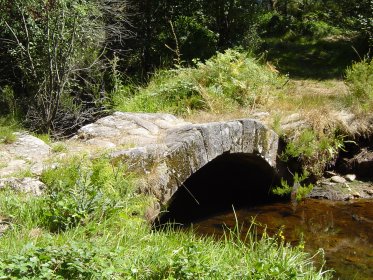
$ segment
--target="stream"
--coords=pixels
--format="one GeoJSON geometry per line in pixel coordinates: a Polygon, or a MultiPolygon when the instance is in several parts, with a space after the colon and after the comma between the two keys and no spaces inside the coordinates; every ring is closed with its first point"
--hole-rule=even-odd
{"type": "Polygon", "coordinates": [[[324,248],[326,263],[324,269],[334,269],[335,279],[347,280],[358,279],[373,279],[373,200],[337,201],[307,199],[295,206],[288,202],[275,202],[249,207],[242,207],[238,209],[221,212],[193,221],[193,227],[198,234],[207,235],[222,236],[227,227],[234,228],[236,223],[236,216],[244,234],[248,231],[255,218],[256,230],[260,235],[266,227],[267,234],[274,235],[282,228],[286,241],[296,246],[302,239],[305,243],[305,250],[312,255],[320,248],[324,248]]]}

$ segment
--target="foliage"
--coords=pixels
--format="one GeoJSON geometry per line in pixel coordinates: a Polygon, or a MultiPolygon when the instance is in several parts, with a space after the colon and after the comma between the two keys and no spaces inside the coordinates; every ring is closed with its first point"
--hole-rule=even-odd
{"type": "Polygon", "coordinates": [[[97,249],[88,248],[84,246],[76,244],[72,244],[56,247],[50,246],[43,248],[39,248],[32,244],[26,246],[21,254],[14,256],[10,259],[0,261],[0,265],[1,279],[86,279],[98,278],[101,273],[101,267],[95,262],[95,258],[97,249]]]}
{"type": "Polygon", "coordinates": [[[293,190],[293,186],[289,185],[287,181],[283,178],[281,178],[280,186],[277,186],[271,190],[272,193],[276,195],[282,196],[286,196],[290,194],[292,191],[293,190]]]}
{"type": "Polygon", "coordinates": [[[43,197],[34,197],[7,189],[0,190],[0,216],[6,218],[12,226],[0,237],[0,277],[4,279],[202,279],[330,279],[329,275],[315,269],[312,258],[298,247],[292,248],[279,236],[264,236],[260,238],[250,231],[242,241],[242,234],[235,231],[227,232],[226,238],[221,240],[197,236],[192,232],[174,231],[171,227],[162,231],[152,231],[139,214],[144,211],[144,198],[134,193],[134,185],[123,168],[113,166],[107,158],[103,157],[92,161],[86,158],[82,160],[75,159],[59,164],[58,168],[45,171],[42,178],[49,188],[43,197]],[[106,208],[103,196],[115,203],[106,208]]]}
{"type": "Polygon", "coordinates": [[[2,90],[0,86],[0,90],[0,115],[7,115],[12,118],[14,119],[18,117],[19,117],[19,110],[14,91],[11,87],[6,85],[2,90]]]}
{"type": "Polygon", "coordinates": [[[305,129],[292,141],[289,142],[286,146],[285,150],[282,154],[281,157],[284,161],[288,161],[290,158],[307,157],[311,157],[315,152],[318,147],[317,146],[317,142],[316,135],[314,131],[309,129],[305,129]]]}
{"type": "Polygon", "coordinates": [[[300,201],[305,197],[311,192],[313,188],[313,184],[309,183],[309,184],[304,183],[305,180],[309,177],[309,173],[305,170],[300,176],[296,171],[292,179],[292,185],[290,185],[288,181],[283,178],[281,178],[281,185],[276,187],[271,190],[273,194],[281,196],[286,196],[291,194],[292,198],[298,201],[300,201]]]}
{"type": "Polygon", "coordinates": [[[360,3],[357,7],[360,8],[357,16],[357,20],[361,29],[361,31],[366,34],[364,35],[366,36],[369,43],[370,47],[373,47],[373,1],[371,0],[365,0],[360,3]]]}
{"type": "Polygon", "coordinates": [[[262,6],[254,2],[245,0],[223,1],[219,0],[211,1],[202,0],[192,1],[176,1],[172,0],[140,1],[131,1],[133,12],[131,18],[136,24],[128,28],[136,35],[126,41],[129,50],[120,52],[120,56],[123,60],[121,65],[131,74],[138,74],[144,79],[155,69],[161,67],[169,67],[173,65],[175,56],[174,50],[179,49],[182,61],[188,65],[196,58],[203,60],[210,58],[216,51],[220,51],[242,44],[251,49],[256,48],[256,19],[262,6]]]}
{"type": "Polygon", "coordinates": [[[10,222],[14,231],[15,231],[21,228],[36,227],[38,221],[40,217],[37,215],[41,212],[44,205],[42,199],[37,197],[33,197],[23,193],[19,192],[15,193],[14,191],[9,188],[5,188],[0,190],[0,198],[1,202],[0,207],[0,213],[1,217],[6,217],[10,222]]]}
{"type": "Polygon", "coordinates": [[[373,99],[373,59],[365,59],[360,62],[355,63],[350,67],[346,71],[346,82],[350,90],[351,95],[355,98],[361,103],[370,103],[373,99]]]}
{"type": "Polygon", "coordinates": [[[19,129],[19,125],[13,118],[5,117],[0,117],[0,144],[4,143],[5,144],[10,144],[16,141],[16,135],[13,133],[15,132],[19,129]]]}
{"type": "MultiPolygon", "coordinates": [[[[50,2],[29,0],[25,1],[16,0],[11,5],[5,1],[0,1],[0,5],[5,8],[0,12],[0,24],[6,28],[1,32],[2,48],[5,58],[2,60],[8,60],[12,68],[13,76],[6,72],[0,79],[7,79],[5,89],[11,87],[15,95],[26,114],[26,120],[31,129],[39,132],[59,134],[69,133],[83,123],[94,118],[95,114],[103,110],[103,100],[105,96],[105,61],[102,57],[105,41],[110,35],[104,22],[105,10],[104,2],[94,1],[90,2],[73,0],[61,0],[50,2]]],[[[15,105],[10,101],[14,100],[7,96],[6,103],[14,115],[15,105]]]]}
{"type": "Polygon", "coordinates": [[[219,53],[215,56],[204,63],[198,63],[196,68],[182,68],[159,72],[151,81],[147,87],[139,89],[139,93],[130,98],[117,96],[117,109],[125,111],[143,111],[152,112],[163,111],[181,114],[189,113],[194,110],[205,110],[214,112],[225,111],[242,106],[249,106],[254,107],[265,102],[276,94],[284,83],[284,78],[279,75],[266,66],[260,64],[258,60],[253,58],[245,52],[241,52],[234,50],[228,50],[224,53],[219,53]]]}
{"type": "Polygon", "coordinates": [[[197,237],[192,233],[167,231],[150,234],[138,231],[120,242],[119,235],[129,233],[130,231],[120,232],[105,243],[104,238],[98,237],[90,242],[84,241],[79,244],[75,241],[60,246],[50,245],[43,247],[28,243],[19,253],[0,258],[0,272],[6,277],[27,277],[33,279],[155,279],[293,279],[330,279],[330,275],[316,270],[313,266],[313,258],[310,258],[297,247],[293,248],[283,242],[281,235],[270,237],[263,235],[262,239],[248,232],[244,241],[233,231],[227,232],[226,239],[219,241],[214,241],[210,238],[197,237]],[[111,244],[119,241],[120,245],[113,248],[111,244]]]}
{"type": "Polygon", "coordinates": [[[335,159],[341,149],[343,150],[345,141],[343,136],[342,136],[336,131],[327,132],[327,133],[319,135],[313,130],[309,129],[303,129],[288,142],[284,150],[280,156],[281,160],[286,162],[292,159],[297,159],[301,161],[306,171],[317,177],[321,177],[326,166],[330,161],[335,159]]]}
{"type": "Polygon", "coordinates": [[[67,146],[63,143],[56,143],[52,145],[52,151],[53,153],[57,153],[66,152],[67,150],[67,146]]]}
{"type": "Polygon", "coordinates": [[[107,191],[115,184],[118,188],[117,192],[121,193],[126,186],[123,175],[118,174],[119,170],[107,162],[100,160],[95,161],[91,163],[86,160],[73,159],[66,162],[62,165],[55,169],[48,170],[43,173],[42,180],[48,185],[47,195],[45,199],[46,208],[41,215],[44,219],[43,224],[52,231],[56,232],[74,227],[80,224],[84,224],[91,220],[99,221],[112,214],[121,207],[118,195],[111,194],[107,191]],[[124,186],[118,186],[121,181],[124,186]]]}

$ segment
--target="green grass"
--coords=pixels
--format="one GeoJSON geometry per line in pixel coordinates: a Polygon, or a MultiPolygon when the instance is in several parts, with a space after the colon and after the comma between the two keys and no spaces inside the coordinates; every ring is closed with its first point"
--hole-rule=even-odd
{"type": "Polygon", "coordinates": [[[67,145],[65,143],[59,142],[58,143],[54,143],[52,146],[52,152],[55,153],[60,153],[67,152],[67,145]]]}
{"type": "Polygon", "coordinates": [[[0,237],[0,274],[3,279],[235,279],[330,279],[330,275],[315,268],[314,259],[302,251],[301,247],[291,247],[283,241],[280,234],[273,237],[258,237],[252,232],[246,235],[245,241],[240,238],[241,234],[238,230],[228,232],[225,238],[217,240],[207,237],[198,237],[192,232],[182,232],[168,228],[162,231],[152,231],[149,225],[141,216],[150,199],[136,193],[133,179],[122,166],[113,166],[107,158],[92,160],[83,157],[83,160],[75,159],[60,164],[59,168],[45,172],[42,178],[49,188],[43,197],[34,197],[6,189],[0,191],[0,216],[10,222],[11,228],[0,237]]]}
{"type": "Polygon", "coordinates": [[[285,83],[286,79],[278,75],[266,65],[262,65],[259,60],[254,58],[247,53],[234,50],[228,50],[223,53],[219,53],[215,56],[204,63],[198,63],[195,68],[181,68],[158,72],[152,79],[146,87],[139,88],[138,93],[133,96],[128,97],[126,92],[118,92],[114,98],[117,110],[126,111],[167,112],[178,114],[189,114],[192,112],[201,110],[215,113],[232,111],[239,107],[255,107],[259,104],[265,103],[276,95],[285,83]]]}
{"type": "Polygon", "coordinates": [[[5,117],[0,117],[0,144],[10,144],[15,142],[16,141],[16,137],[13,133],[19,130],[20,126],[17,121],[11,118],[5,117]]]}
{"type": "Polygon", "coordinates": [[[373,107],[373,59],[366,59],[354,64],[346,70],[346,82],[348,86],[350,91],[350,95],[351,103],[358,103],[364,108],[371,111],[373,107]]]}

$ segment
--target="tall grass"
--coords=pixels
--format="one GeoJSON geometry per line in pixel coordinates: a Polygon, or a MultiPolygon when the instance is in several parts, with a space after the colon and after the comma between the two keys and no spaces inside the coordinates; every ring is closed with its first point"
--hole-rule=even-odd
{"type": "Polygon", "coordinates": [[[365,59],[360,62],[354,63],[351,67],[347,68],[346,73],[346,82],[350,90],[351,96],[349,96],[357,100],[361,104],[371,110],[373,109],[373,59],[365,59]]]}
{"type": "Polygon", "coordinates": [[[276,94],[285,82],[284,77],[279,76],[273,68],[263,65],[256,59],[246,53],[233,50],[228,50],[223,53],[219,53],[215,56],[204,63],[197,63],[196,68],[180,68],[172,70],[161,71],[156,74],[147,86],[138,90],[138,93],[133,96],[129,97],[124,94],[119,92],[114,98],[117,110],[126,111],[167,112],[179,114],[184,114],[199,110],[209,111],[218,113],[233,110],[238,107],[246,106],[250,106],[254,107],[259,104],[263,104],[276,94]]]}
{"type": "Polygon", "coordinates": [[[60,164],[59,168],[45,172],[42,178],[49,188],[44,196],[36,198],[5,190],[0,190],[0,216],[8,219],[13,226],[0,237],[0,279],[7,279],[329,279],[329,275],[315,268],[312,258],[299,247],[292,248],[284,242],[280,235],[272,237],[258,237],[249,232],[245,241],[241,240],[239,231],[227,232],[226,238],[217,241],[208,237],[198,237],[192,231],[186,232],[177,231],[170,228],[163,231],[152,231],[141,215],[148,199],[135,193],[130,176],[126,175],[125,168],[112,166],[108,159],[102,158],[94,161],[87,159],[80,160],[74,159],[67,163],[60,164]],[[96,195],[76,196],[76,192],[88,186],[78,182],[83,178],[89,174],[90,188],[104,193],[114,207],[106,210],[102,207],[107,205],[105,201],[93,199],[96,195]],[[65,218],[75,216],[79,217],[78,222],[66,225],[65,218]],[[55,200],[51,200],[51,193],[59,193],[66,198],[54,194],[55,200]],[[60,230],[55,231],[56,221],[61,225],[60,230]],[[82,204],[87,211],[82,213],[82,204]],[[56,220],[51,219],[51,212],[56,220]]]}
{"type": "Polygon", "coordinates": [[[13,133],[19,130],[20,125],[17,121],[10,117],[0,117],[0,144],[10,144],[16,141],[16,137],[13,133]]]}

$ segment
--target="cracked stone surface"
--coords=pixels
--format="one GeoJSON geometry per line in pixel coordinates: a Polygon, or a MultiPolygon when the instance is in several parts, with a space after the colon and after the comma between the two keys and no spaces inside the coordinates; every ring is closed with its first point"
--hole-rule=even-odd
{"type": "Polygon", "coordinates": [[[0,178],[3,177],[9,176],[15,173],[24,171],[29,170],[32,174],[40,175],[43,169],[43,163],[50,156],[51,147],[41,140],[25,132],[19,132],[15,134],[17,140],[13,144],[8,144],[0,145],[0,178]]]}
{"type": "Polygon", "coordinates": [[[79,141],[94,146],[112,148],[123,146],[142,146],[161,142],[168,129],[176,128],[186,125],[188,123],[169,114],[153,113],[154,114],[142,113],[129,113],[115,112],[114,114],[100,119],[94,123],[84,126],[78,131],[77,135],[72,138],[72,141],[79,141]]]}
{"type": "Polygon", "coordinates": [[[38,196],[42,195],[43,191],[46,187],[44,183],[41,182],[37,179],[28,177],[24,178],[19,178],[11,177],[9,178],[4,178],[0,179],[0,189],[7,187],[8,187],[17,191],[28,193],[33,195],[38,196]]]}
{"type": "Polygon", "coordinates": [[[352,182],[343,181],[337,182],[328,177],[328,179],[324,178],[318,182],[311,192],[307,197],[319,199],[338,200],[349,200],[361,198],[366,199],[373,199],[373,184],[370,182],[364,182],[356,180],[352,182]]]}
{"type": "Polygon", "coordinates": [[[200,124],[189,124],[170,115],[158,114],[154,115],[144,114],[132,114],[116,113],[110,118],[82,128],[76,138],[82,141],[89,141],[93,139],[98,139],[109,142],[111,138],[102,133],[105,129],[99,128],[99,124],[103,124],[108,127],[118,127],[118,123],[132,119],[131,128],[121,134],[126,138],[133,139],[131,130],[138,132],[137,137],[134,142],[137,146],[130,148],[112,151],[111,156],[114,161],[120,161],[128,164],[130,169],[146,175],[140,191],[152,194],[158,199],[147,218],[153,220],[159,213],[162,206],[166,205],[178,188],[195,172],[219,156],[228,153],[239,153],[257,157],[259,161],[262,160],[275,169],[278,144],[278,135],[256,120],[248,119],[200,124]],[[168,120],[168,125],[156,120],[168,120]],[[146,120],[139,123],[139,119],[146,120]],[[115,121],[116,116],[120,121],[115,121]]]}

